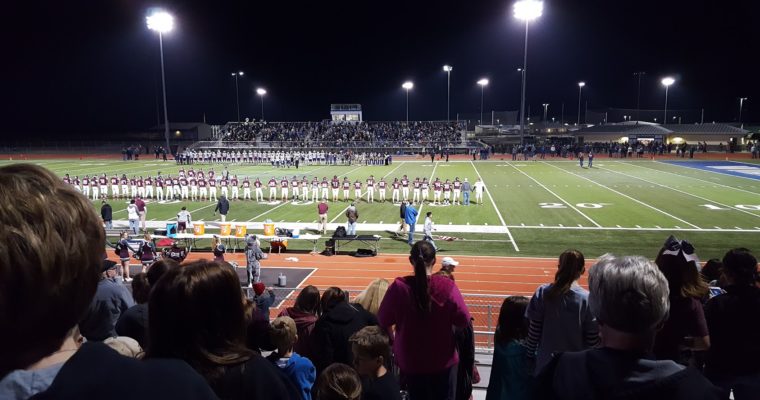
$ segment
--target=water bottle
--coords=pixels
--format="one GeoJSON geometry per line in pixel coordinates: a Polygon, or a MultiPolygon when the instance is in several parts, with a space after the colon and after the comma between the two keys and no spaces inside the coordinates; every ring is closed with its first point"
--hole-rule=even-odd
{"type": "Polygon", "coordinates": [[[280,273],[278,277],[278,286],[283,287],[285,287],[287,282],[287,280],[286,276],[282,273],[280,273]]]}

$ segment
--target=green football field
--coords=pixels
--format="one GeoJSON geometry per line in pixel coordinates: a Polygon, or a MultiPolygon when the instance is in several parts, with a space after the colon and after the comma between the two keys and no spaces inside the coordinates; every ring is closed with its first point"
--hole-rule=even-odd
{"type": "MultiPolygon", "coordinates": [[[[389,181],[402,176],[426,178],[484,180],[487,188],[483,205],[449,206],[417,205],[421,215],[417,228],[419,234],[426,211],[432,211],[439,235],[455,237],[454,241],[437,241],[445,253],[514,256],[556,256],[566,248],[577,248],[591,258],[607,252],[653,256],[670,233],[692,241],[702,259],[722,256],[727,249],[739,246],[753,249],[760,238],[760,181],[654,161],[597,159],[593,169],[581,168],[573,161],[454,161],[450,162],[396,161],[391,166],[303,166],[299,169],[277,169],[267,166],[229,166],[231,173],[240,176],[258,177],[265,183],[271,177],[332,177],[366,180],[369,175],[389,181]]],[[[253,224],[269,220],[309,229],[316,228],[317,213],[315,203],[259,203],[252,201],[233,201],[227,222],[251,224],[249,231],[256,231],[253,224]]],[[[69,173],[72,177],[105,173],[110,177],[114,174],[141,175],[176,174],[180,166],[155,161],[79,160],[31,160],[61,175],[69,173]]],[[[409,247],[392,233],[398,225],[399,207],[389,202],[368,204],[363,200],[357,203],[359,214],[358,233],[382,235],[381,252],[407,252],[409,247]]],[[[156,227],[174,218],[182,205],[188,206],[194,221],[205,221],[210,232],[215,232],[218,216],[213,215],[215,202],[172,201],[163,204],[149,202],[147,219],[156,227]]],[[[329,203],[329,219],[332,224],[346,223],[344,214],[348,202],[329,203]]],[[[115,226],[126,224],[126,200],[109,200],[113,206],[115,226]]],[[[295,248],[307,249],[312,245],[292,241],[295,248]]],[[[194,165],[195,169],[208,170],[209,165],[194,165]]],[[[215,168],[218,176],[223,167],[218,164],[215,168]]],[[[7,165],[13,161],[1,161],[0,165],[7,165]]]]}

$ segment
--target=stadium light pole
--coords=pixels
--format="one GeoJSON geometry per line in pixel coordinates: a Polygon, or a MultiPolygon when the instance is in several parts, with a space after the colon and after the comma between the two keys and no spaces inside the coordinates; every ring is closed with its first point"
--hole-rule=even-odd
{"type": "Polygon", "coordinates": [[[167,110],[167,103],[165,81],[164,61],[162,39],[163,33],[168,33],[174,28],[174,20],[172,15],[164,11],[156,11],[149,15],[146,19],[148,29],[155,31],[159,33],[160,57],[161,64],[162,86],[163,97],[164,119],[165,127],[164,132],[166,147],[166,151],[172,152],[169,143],[169,124],[167,110]]]}
{"type": "Polygon", "coordinates": [[[661,80],[662,85],[665,86],[665,101],[664,114],[663,123],[667,123],[667,112],[668,92],[669,86],[671,86],[675,81],[675,79],[671,77],[666,77],[661,80]]]}
{"type": "Polygon", "coordinates": [[[543,120],[545,125],[547,121],[547,116],[549,103],[544,103],[542,104],[544,111],[543,120]]]}
{"type": "Polygon", "coordinates": [[[582,82],[578,82],[579,91],[578,108],[577,124],[575,125],[580,126],[581,104],[582,90],[585,85],[585,82],[581,81],[582,82]]]}
{"type": "Polygon", "coordinates": [[[260,96],[261,100],[261,119],[263,122],[264,118],[264,96],[267,92],[265,89],[261,88],[257,88],[256,91],[256,93],[260,96]]]}
{"type": "Polygon", "coordinates": [[[449,65],[444,65],[443,67],[443,71],[448,73],[447,74],[447,121],[450,121],[450,80],[451,72],[453,69],[453,67],[449,65]]]}
{"type": "Polygon", "coordinates": [[[747,100],[749,98],[745,97],[741,97],[740,99],[739,97],[739,116],[738,120],[740,124],[740,127],[743,128],[742,119],[741,120],[742,114],[743,102],[747,100]]]}
{"type": "Polygon", "coordinates": [[[480,124],[483,125],[483,119],[484,97],[484,88],[489,84],[489,80],[485,78],[483,78],[479,80],[478,79],[477,84],[481,86],[481,97],[480,124]]]}
{"type": "Polygon", "coordinates": [[[646,72],[640,71],[642,72],[636,72],[632,75],[637,76],[638,80],[637,93],[637,104],[636,109],[637,113],[636,118],[637,116],[637,121],[640,120],[640,93],[641,77],[642,75],[646,75],[646,72]]]}
{"type": "Polygon", "coordinates": [[[240,114],[239,99],[238,78],[239,76],[243,76],[244,72],[240,71],[236,73],[231,73],[231,77],[232,75],[235,79],[236,93],[237,115],[237,122],[240,122],[240,114]]]}
{"type": "Polygon", "coordinates": [[[538,18],[542,15],[543,7],[543,2],[534,0],[521,0],[516,2],[513,6],[514,17],[525,22],[525,29],[524,60],[522,68],[522,81],[521,100],[520,123],[520,129],[521,145],[524,141],[525,109],[525,102],[527,69],[528,38],[529,26],[530,22],[538,18]]]}
{"type": "Polygon", "coordinates": [[[406,93],[406,122],[408,125],[409,119],[409,92],[413,87],[414,86],[412,82],[411,81],[407,81],[402,84],[402,88],[405,89],[406,93]]]}

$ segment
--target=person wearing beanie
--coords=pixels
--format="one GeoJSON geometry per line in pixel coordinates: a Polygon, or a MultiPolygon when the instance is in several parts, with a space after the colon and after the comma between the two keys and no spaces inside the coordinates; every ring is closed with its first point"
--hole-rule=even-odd
{"type": "Polygon", "coordinates": [[[268,321],[270,317],[269,312],[270,307],[274,304],[276,297],[275,293],[271,287],[266,288],[262,282],[258,282],[253,284],[254,298],[253,300],[256,306],[256,311],[260,316],[268,321]]]}

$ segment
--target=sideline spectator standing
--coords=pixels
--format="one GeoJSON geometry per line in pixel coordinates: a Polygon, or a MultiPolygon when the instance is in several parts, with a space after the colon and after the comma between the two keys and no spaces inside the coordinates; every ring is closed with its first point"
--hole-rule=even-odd
{"type": "Polygon", "coordinates": [[[423,230],[424,232],[424,236],[423,240],[427,241],[433,246],[434,250],[438,250],[433,239],[432,235],[432,231],[435,230],[432,218],[432,212],[428,212],[427,211],[423,230]]]}
{"type": "Polygon", "coordinates": [[[177,215],[177,221],[178,225],[177,229],[179,233],[186,233],[187,226],[191,224],[191,214],[187,211],[187,207],[183,206],[180,211],[177,215]]]}
{"type": "Polygon", "coordinates": [[[322,199],[318,205],[319,227],[322,234],[326,234],[327,214],[329,208],[327,204],[325,199],[322,199]]]}
{"type": "Polygon", "coordinates": [[[256,306],[255,312],[261,314],[259,315],[268,322],[270,318],[270,307],[274,304],[276,297],[272,287],[266,287],[262,282],[253,283],[254,296],[253,301],[256,306]]]}
{"type": "Polygon", "coordinates": [[[219,212],[220,216],[221,222],[225,222],[226,221],[226,217],[229,211],[230,205],[225,195],[222,195],[219,199],[215,209],[214,212],[219,212]]]}
{"type": "Polygon", "coordinates": [[[468,182],[468,178],[465,177],[462,185],[463,201],[463,205],[469,205],[470,203],[470,193],[472,190],[471,184],[468,182]]]}
{"type": "Polygon", "coordinates": [[[588,299],[589,292],[579,286],[577,282],[585,271],[585,261],[583,256],[578,250],[567,250],[560,255],[558,269],[553,283],[540,286],[531,299],[526,315],[530,322],[527,344],[529,362],[535,361],[535,373],[539,372],[550,360],[553,352],[578,351],[595,346],[598,342],[598,326],[589,308],[588,299]]]}
{"type": "Polygon", "coordinates": [[[452,280],[438,275],[431,276],[436,259],[434,249],[428,242],[420,241],[413,245],[410,252],[409,261],[414,267],[414,275],[396,278],[388,289],[378,312],[379,325],[389,331],[395,325],[394,354],[411,399],[455,399],[457,373],[456,366],[459,361],[452,326],[461,329],[466,328],[471,318],[461,294],[452,280]]]}
{"type": "Polygon", "coordinates": [[[669,360],[654,361],[645,356],[651,352],[657,329],[667,317],[669,308],[668,293],[668,283],[662,273],[646,258],[638,256],[617,257],[608,254],[601,257],[590,271],[590,288],[589,303],[592,313],[598,318],[602,339],[601,348],[572,353],[557,354],[539,377],[536,387],[539,391],[534,398],[541,399],[645,399],[668,400],[719,399],[715,388],[694,369],[681,366],[669,360]]]}
{"type": "MultiPolygon", "coordinates": [[[[404,222],[409,226],[409,234],[407,243],[411,246],[413,245],[414,237],[416,222],[418,216],[418,212],[412,204],[407,204],[405,210],[405,218],[404,222]]],[[[435,251],[435,246],[433,250],[435,251]]]]}
{"type": "Polygon", "coordinates": [[[723,258],[723,275],[726,282],[725,293],[712,298],[705,307],[705,315],[710,334],[711,346],[707,354],[705,369],[706,376],[715,384],[723,389],[723,398],[728,398],[729,392],[732,388],[735,400],[756,399],[760,394],[760,290],[757,286],[758,279],[757,260],[747,249],[739,248],[728,251],[723,258]]]}
{"type": "Polygon", "coordinates": [[[356,236],[356,225],[358,217],[358,212],[353,201],[347,209],[346,214],[345,214],[348,220],[347,225],[347,236],[356,236]]]}
{"type": "Polygon", "coordinates": [[[146,229],[146,220],[147,208],[146,204],[141,197],[139,194],[135,200],[135,204],[137,207],[137,209],[140,221],[141,229],[144,230],[146,229]]]}
{"type": "Polygon", "coordinates": [[[88,342],[77,349],[74,330],[78,321],[90,305],[102,274],[103,248],[92,243],[104,243],[104,233],[101,223],[90,202],[72,188],[66,186],[51,172],[34,164],[4,166],[0,171],[0,227],[0,274],[0,325],[5,329],[0,329],[0,386],[22,369],[32,369],[46,362],[64,363],[58,372],[46,368],[40,372],[55,379],[39,399],[74,399],[97,398],[124,399],[210,399],[215,397],[203,380],[184,363],[166,360],[137,361],[120,356],[102,343],[88,342]],[[113,384],[115,377],[125,382],[141,382],[137,385],[124,384],[115,391],[113,384]],[[49,213],[50,208],[56,210],[55,216],[49,213]],[[22,205],[18,198],[28,199],[22,205]],[[56,255],[48,257],[38,257],[42,254],[56,255]],[[6,286],[13,281],[12,291],[6,286]]]}
{"type": "Polygon", "coordinates": [[[129,225],[130,231],[135,235],[139,234],[139,218],[140,218],[138,209],[135,203],[136,203],[135,199],[131,199],[129,204],[127,208],[129,225]]]}
{"type": "Polygon", "coordinates": [[[101,211],[101,215],[103,222],[105,225],[105,229],[109,229],[109,230],[113,228],[112,221],[112,208],[110,204],[104,199],[102,202],[101,211]]]}
{"type": "Polygon", "coordinates": [[[259,355],[245,347],[246,321],[244,313],[244,299],[237,275],[230,269],[218,263],[201,260],[168,271],[157,283],[151,292],[149,303],[149,346],[146,358],[174,358],[184,360],[203,376],[221,399],[289,399],[300,397],[298,391],[274,366],[259,355]]]}

